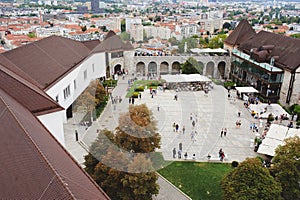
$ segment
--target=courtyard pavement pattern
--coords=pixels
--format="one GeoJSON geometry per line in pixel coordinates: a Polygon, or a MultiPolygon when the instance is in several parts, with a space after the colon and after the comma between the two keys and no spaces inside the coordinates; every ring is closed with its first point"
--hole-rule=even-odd
{"type": "MultiPolygon", "coordinates": [[[[253,151],[254,147],[254,143],[255,133],[249,130],[250,123],[254,122],[258,125],[258,121],[252,117],[246,108],[244,108],[243,101],[239,100],[233,101],[227,98],[228,92],[223,86],[215,85],[207,95],[202,91],[183,91],[177,92],[178,100],[174,100],[175,91],[171,90],[162,91],[158,90],[156,95],[151,97],[149,89],[143,92],[140,99],[135,99],[135,105],[141,104],[145,103],[152,111],[154,117],[157,121],[158,132],[161,134],[161,148],[157,151],[161,152],[166,160],[184,160],[184,158],[173,158],[172,152],[173,148],[179,149],[179,143],[182,143],[182,154],[188,153],[188,159],[192,159],[190,155],[195,154],[196,161],[203,162],[208,162],[207,155],[211,154],[211,161],[218,162],[218,152],[221,147],[226,155],[224,162],[241,161],[248,157],[254,157],[258,155],[253,151]],[[227,128],[227,136],[220,137],[220,133],[222,128],[227,128]],[[174,122],[179,124],[179,131],[174,133],[173,128],[174,122]],[[241,128],[236,128],[236,120],[241,120],[241,128]],[[192,131],[197,131],[193,141],[191,135],[192,131]],[[195,128],[191,126],[194,119],[196,123],[195,128]],[[184,135],[182,130],[183,124],[186,128],[184,135]],[[241,111],[241,117],[237,115],[238,111],[241,111]],[[193,120],[190,120],[191,112],[193,120]]],[[[120,79],[117,86],[113,91],[113,96],[119,96],[123,99],[121,103],[113,104],[109,101],[101,116],[86,131],[84,126],[77,125],[81,117],[80,114],[75,115],[65,126],[65,138],[66,148],[75,159],[84,167],[84,157],[87,153],[88,149],[91,144],[97,137],[97,129],[105,129],[114,130],[118,124],[118,119],[120,114],[128,111],[129,103],[128,98],[125,98],[128,86],[127,77],[124,80],[120,79]],[[75,142],[75,129],[79,132],[79,142],[75,142]]],[[[190,199],[160,176],[158,182],[160,186],[159,195],[153,199],[190,199]]],[[[231,91],[231,96],[235,95],[234,91],[231,91]]]]}

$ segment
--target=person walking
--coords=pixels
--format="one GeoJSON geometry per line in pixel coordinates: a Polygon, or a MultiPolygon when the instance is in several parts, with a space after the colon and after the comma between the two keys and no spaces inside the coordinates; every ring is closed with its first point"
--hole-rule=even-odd
{"type": "Polygon", "coordinates": [[[195,121],[193,119],[192,123],[193,129],[195,126],[195,121]]]}
{"type": "Polygon", "coordinates": [[[178,153],[178,158],[181,159],[182,152],[179,148],[178,153]]]}
{"type": "Polygon", "coordinates": [[[225,137],[226,137],[227,132],[227,128],[224,128],[223,132],[225,137]]]}
{"type": "Polygon", "coordinates": [[[221,138],[223,135],[223,129],[222,127],[220,134],[221,138]]]}
{"type": "Polygon", "coordinates": [[[173,158],[176,158],[176,148],[173,148],[173,158]]]}
{"type": "Polygon", "coordinates": [[[182,132],[184,135],[185,131],[185,126],[183,125],[182,132]]]}
{"type": "Polygon", "coordinates": [[[175,127],[176,132],[178,132],[179,128],[179,126],[180,125],[176,124],[175,127]]]}

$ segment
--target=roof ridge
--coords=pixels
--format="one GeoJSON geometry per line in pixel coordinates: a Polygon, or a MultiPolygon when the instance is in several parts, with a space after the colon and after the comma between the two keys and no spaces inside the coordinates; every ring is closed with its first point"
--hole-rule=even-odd
{"type": "MultiPolygon", "coordinates": [[[[54,174],[65,189],[66,191],[67,192],[75,199],[74,195],[72,193],[60,176],[59,174],[51,164],[47,158],[42,152],[38,146],[34,141],[30,135],[26,130],[25,128],[19,120],[17,116],[16,116],[14,112],[11,108],[6,102],[3,98],[4,97],[0,96],[1,101],[3,102],[9,112],[13,117],[16,121],[17,123],[23,131],[24,135],[25,133],[27,137],[32,144],[35,148],[36,150],[44,160],[49,167],[51,171],[53,171],[54,174]]],[[[11,96],[4,91],[2,90],[4,92],[11,98],[12,98],[11,96]]],[[[39,120],[37,120],[38,122],[39,123],[44,127],[39,120]]],[[[33,115],[34,119],[35,118],[37,117],[33,115]]],[[[25,106],[21,104],[21,105],[25,107],[25,106]]],[[[47,129],[46,129],[48,133],[49,133],[47,129]]],[[[13,99],[16,101],[14,98],[13,99]]],[[[50,135],[52,136],[51,133],[50,135]]]]}
{"type": "MultiPolygon", "coordinates": [[[[28,88],[35,93],[40,96],[41,96],[47,100],[48,100],[56,105],[58,106],[56,107],[63,109],[59,104],[52,99],[49,95],[45,93],[42,89],[28,81],[22,77],[10,70],[6,68],[0,64],[0,70],[4,73],[11,77],[11,78],[15,80],[21,84],[28,88]],[[28,83],[30,84],[31,84],[35,87],[29,87],[29,86],[28,83]],[[40,94],[37,90],[37,89],[40,90],[40,94]],[[14,75],[11,74],[13,73],[14,75]],[[24,82],[29,82],[27,83],[24,82]],[[36,87],[38,88],[33,88],[36,87]]],[[[32,112],[32,113],[36,113],[38,112],[37,110],[35,111],[30,109],[20,101],[19,100],[15,100],[17,101],[22,105],[32,112]]],[[[51,111],[54,108],[50,108],[51,111]]],[[[2,88],[1,88],[2,90],[4,89],[2,88]]]]}

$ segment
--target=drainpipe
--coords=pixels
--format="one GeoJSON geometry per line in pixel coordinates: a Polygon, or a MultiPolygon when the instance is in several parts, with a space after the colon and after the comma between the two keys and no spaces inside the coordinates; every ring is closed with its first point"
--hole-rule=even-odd
{"type": "Polygon", "coordinates": [[[295,71],[294,69],[291,73],[290,84],[289,82],[289,87],[287,95],[286,102],[288,105],[290,102],[292,93],[295,79],[295,71]]]}

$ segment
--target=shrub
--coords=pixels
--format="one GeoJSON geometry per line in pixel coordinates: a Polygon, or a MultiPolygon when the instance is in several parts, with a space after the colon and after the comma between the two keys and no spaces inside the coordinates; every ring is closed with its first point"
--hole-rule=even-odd
{"type": "Polygon", "coordinates": [[[139,91],[140,92],[144,91],[144,86],[137,86],[139,87],[135,88],[135,91],[139,91]]]}
{"type": "Polygon", "coordinates": [[[236,167],[238,167],[239,163],[236,161],[232,161],[231,166],[235,168],[236,167]]]}
{"type": "Polygon", "coordinates": [[[134,92],[132,96],[134,98],[138,98],[138,96],[140,92],[134,92]]]}
{"type": "Polygon", "coordinates": [[[228,81],[224,83],[224,87],[228,89],[229,87],[231,89],[234,85],[236,83],[229,81],[228,81]]]}
{"type": "Polygon", "coordinates": [[[267,122],[271,122],[274,121],[274,116],[271,114],[270,113],[267,119],[267,122]]]}

